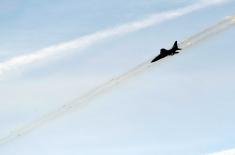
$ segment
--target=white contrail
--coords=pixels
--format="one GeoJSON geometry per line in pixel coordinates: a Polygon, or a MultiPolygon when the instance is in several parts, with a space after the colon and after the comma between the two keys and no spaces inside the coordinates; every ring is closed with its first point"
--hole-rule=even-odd
{"type": "Polygon", "coordinates": [[[210,27],[199,33],[188,38],[180,43],[181,48],[182,48],[186,49],[184,48],[190,47],[191,44],[195,44],[201,41],[202,40],[204,40],[213,35],[217,34],[219,32],[223,32],[221,31],[225,30],[231,26],[234,25],[235,21],[235,16],[229,16],[227,17],[226,18],[215,25],[210,27]]]}
{"type": "MultiPolygon", "coordinates": [[[[134,76],[145,71],[156,63],[150,63],[152,59],[150,59],[131,70],[122,75],[111,80],[93,89],[82,96],[69,103],[66,104],[53,112],[52,112],[37,120],[23,127],[12,132],[8,135],[2,138],[0,138],[0,144],[4,144],[8,142],[24,135],[39,127],[48,123],[72,111],[76,110],[81,110],[81,108],[85,106],[92,100],[96,97],[106,92],[111,90],[112,88],[134,76]]],[[[187,39],[180,43],[180,47],[184,49],[187,48],[191,47],[197,43],[198,43],[214,35],[235,25],[235,17],[228,17],[217,24],[187,39]]]]}
{"type": "Polygon", "coordinates": [[[235,155],[235,149],[229,149],[231,150],[226,150],[219,152],[207,154],[208,155],[235,155]]]}
{"type": "Polygon", "coordinates": [[[152,14],[145,19],[143,20],[127,23],[116,27],[101,31],[88,35],[79,38],[68,42],[62,43],[46,48],[37,51],[31,52],[31,54],[22,55],[20,56],[14,57],[1,63],[0,64],[0,76],[11,70],[17,69],[18,68],[22,66],[37,62],[37,61],[41,61],[54,55],[58,55],[58,54],[66,52],[67,50],[76,49],[81,49],[89,46],[101,40],[116,36],[116,35],[120,35],[140,30],[154,25],[155,24],[163,22],[177,17],[182,16],[201,9],[212,5],[219,4],[226,1],[227,0],[212,0],[208,1],[202,0],[190,6],[189,6],[174,10],[161,13],[152,14]]]}

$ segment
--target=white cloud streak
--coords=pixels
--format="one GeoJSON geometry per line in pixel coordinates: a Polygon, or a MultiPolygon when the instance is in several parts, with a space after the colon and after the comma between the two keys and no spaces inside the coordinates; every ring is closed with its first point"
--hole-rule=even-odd
{"type": "Polygon", "coordinates": [[[105,30],[96,32],[92,34],[84,36],[68,42],[62,43],[46,48],[32,52],[29,54],[18,56],[2,62],[0,64],[0,76],[2,76],[6,73],[12,70],[16,70],[24,66],[41,61],[42,61],[55,55],[57,55],[65,52],[72,49],[80,49],[91,46],[93,44],[99,41],[113,37],[119,35],[121,35],[137,31],[154,25],[168,20],[188,14],[201,9],[212,5],[219,4],[226,1],[227,0],[212,0],[208,1],[202,0],[192,5],[178,9],[170,11],[159,13],[153,14],[143,20],[131,22],[112,28],[105,30]]]}
{"type": "Polygon", "coordinates": [[[231,150],[226,150],[219,152],[208,154],[206,155],[235,155],[235,149],[229,149],[231,150]]]}

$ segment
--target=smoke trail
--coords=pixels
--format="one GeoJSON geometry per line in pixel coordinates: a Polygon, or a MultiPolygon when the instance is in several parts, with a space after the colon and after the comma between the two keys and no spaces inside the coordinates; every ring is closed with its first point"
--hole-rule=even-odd
{"type": "MultiPolygon", "coordinates": [[[[110,90],[114,87],[123,82],[124,82],[130,78],[135,76],[145,71],[149,68],[154,64],[156,63],[150,63],[152,59],[150,59],[131,70],[122,75],[111,80],[103,84],[88,92],[82,96],[69,103],[66,104],[55,111],[50,113],[39,119],[19,129],[0,139],[0,144],[4,144],[21,136],[30,132],[35,129],[52,121],[72,111],[76,110],[81,110],[81,108],[85,106],[92,100],[96,97],[110,90]]],[[[187,39],[183,42],[181,42],[181,47],[185,49],[190,47],[197,43],[201,42],[201,41],[229,28],[234,25],[235,25],[235,17],[230,17],[224,20],[223,20],[217,24],[187,39]]]]}
{"type": "Polygon", "coordinates": [[[163,22],[177,17],[185,15],[198,10],[214,4],[219,4],[225,1],[226,0],[216,0],[206,1],[204,0],[192,5],[183,8],[156,14],[151,15],[147,18],[143,20],[132,22],[122,25],[109,29],[102,31],[97,32],[93,34],[87,35],[71,41],[59,44],[33,52],[30,54],[18,56],[5,61],[1,63],[0,64],[0,76],[5,74],[6,72],[11,70],[16,69],[22,66],[37,62],[38,61],[42,61],[47,58],[51,57],[51,56],[59,54],[71,49],[76,49],[74,48],[80,49],[91,46],[93,44],[101,40],[116,36],[116,35],[120,35],[140,30],[154,25],[155,24],[163,22]]]}
{"type": "Polygon", "coordinates": [[[218,33],[228,29],[230,27],[235,24],[235,16],[229,16],[231,17],[226,17],[225,19],[221,21],[217,24],[208,28],[201,32],[193,36],[192,36],[181,42],[179,46],[184,49],[190,47],[191,44],[195,44],[203,40],[207,39],[207,38],[217,34],[218,33]]]}

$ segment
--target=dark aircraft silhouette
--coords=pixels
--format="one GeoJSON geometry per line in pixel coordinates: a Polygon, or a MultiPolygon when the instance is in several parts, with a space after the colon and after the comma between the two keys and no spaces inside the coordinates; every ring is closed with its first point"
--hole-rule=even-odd
{"type": "Polygon", "coordinates": [[[178,44],[176,40],[172,48],[169,50],[164,49],[164,48],[160,50],[160,54],[151,61],[151,63],[155,62],[161,59],[171,55],[172,57],[175,53],[176,54],[180,53],[176,51],[178,50],[182,50],[179,48],[178,49],[178,44]]]}

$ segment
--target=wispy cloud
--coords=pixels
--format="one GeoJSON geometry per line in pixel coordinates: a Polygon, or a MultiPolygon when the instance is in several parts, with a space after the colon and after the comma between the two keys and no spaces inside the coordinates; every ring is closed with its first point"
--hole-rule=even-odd
{"type": "Polygon", "coordinates": [[[204,8],[212,5],[219,4],[226,1],[227,0],[213,0],[207,1],[203,0],[189,6],[174,10],[153,14],[146,18],[147,19],[127,23],[116,27],[101,31],[99,31],[89,35],[83,36],[74,40],[67,42],[58,44],[36,51],[34,51],[29,54],[14,57],[1,63],[0,64],[0,77],[9,71],[17,69],[20,67],[41,61],[51,57],[52,56],[60,54],[72,49],[80,49],[91,46],[93,44],[99,41],[120,35],[121,35],[137,31],[154,25],[171,19],[185,15],[204,8]]]}
{"type": "Polygon", "coordinates": [[[235,149],[229,149],[231,150],[226,150],[219,152],[207,154],[208,155],[235,155],[235,149]]]}

